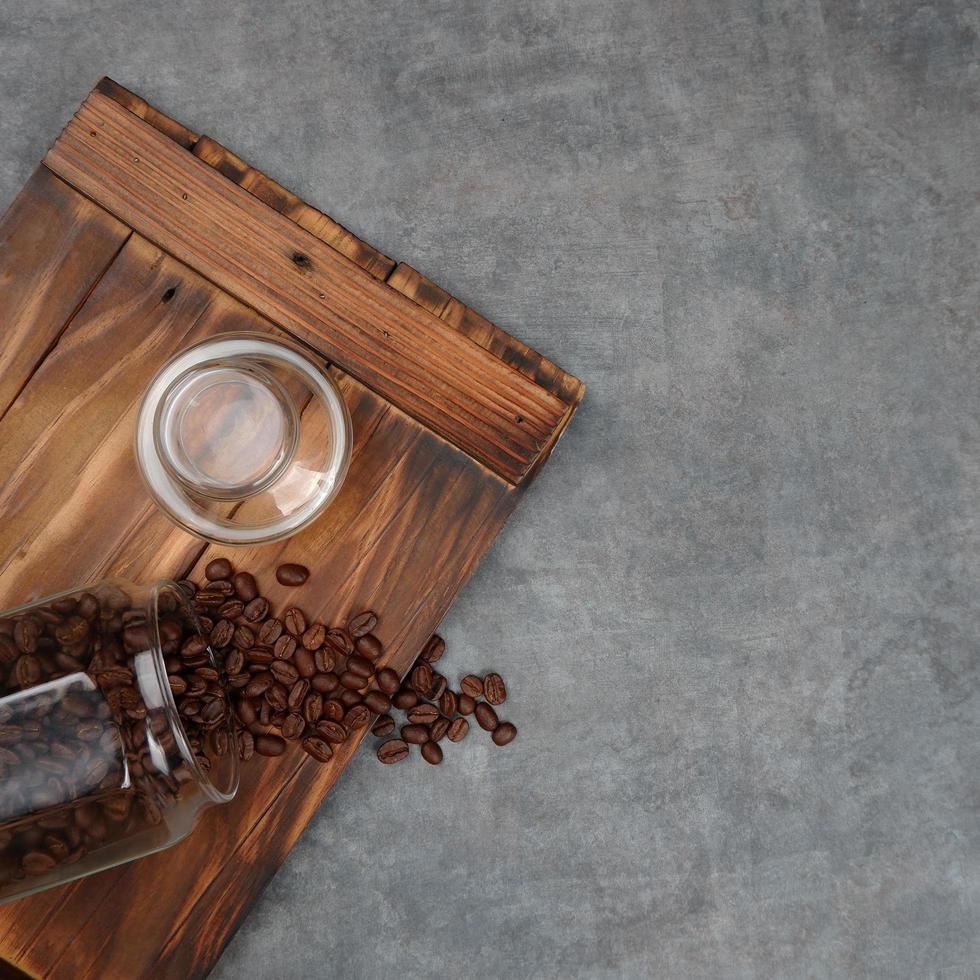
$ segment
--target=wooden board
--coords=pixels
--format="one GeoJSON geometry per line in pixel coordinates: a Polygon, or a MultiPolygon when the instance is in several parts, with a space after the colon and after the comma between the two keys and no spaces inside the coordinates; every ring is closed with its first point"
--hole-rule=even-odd
{"type": "MultiPolygon", "coordinates": [[[[339,497],[323,517],[290,541],[234,552],[233,560],[257,570],[273,603],[296,602],[312,617],[339,622],[352,607],[376,607],[389,664],[404,672],[473,571],[569,421],[584,392],[580,383],[404,264],[397,264],[208,138],[199,136],[109,80],[100,82],[0,225],[0,514],[0,607],[114,573],[141,581],[198,571],[216,552],[163,519],[141,487],[130,447],[134,415],[148,378],[170,355],[198,339],[233,328],[286,333],[309,344],[331,364],[352,413],[355,442],[350,474],[339,497]],[[284,593],[271,571],[285,559],[309,565],[314,573],[301,592],[284,593]]],[[[207,974],[262,886],[275,871],[358,746],[352,741],[324,767],[296,752],[246,766],[237,800],[208,814],[190,838],[168,851],[0,908],[0,971],[64,978],[197,977],[207,974]]]]}

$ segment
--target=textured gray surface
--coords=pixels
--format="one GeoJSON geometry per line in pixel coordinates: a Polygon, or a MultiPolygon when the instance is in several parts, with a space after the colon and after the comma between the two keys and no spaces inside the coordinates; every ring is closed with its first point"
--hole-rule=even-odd
{"type": "Polygon", "coordinates": [[[450,672],[496,666],[510,679],[520,740],[505,750],[478,736],[453,749],[439,771],[420,764],[384,769],[365,751],[351,767],[215,969],[218,980],[246,977],[968,977],[980,975],[980,626],[978,233],[978,9],[974,3],[729,0],[369,4],[224,0],[202,4],[0,2],[0,205],[6,205],[97,76],[107,72],[185,122],[209,133],[394,256],[406,260],[587,381],[588,398],[560,448],[446,622],[450,672]]]}

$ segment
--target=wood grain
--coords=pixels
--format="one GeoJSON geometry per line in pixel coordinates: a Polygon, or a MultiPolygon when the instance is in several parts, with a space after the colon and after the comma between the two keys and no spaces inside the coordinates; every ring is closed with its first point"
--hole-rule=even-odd
{"type": "Polygon", "coordinates": [[[45,158],[46,165],[143,235],[288,331],[322,350],[333,362],[511,482],[518,483],[529,470],[569,410],[561,400],[391,288],[379,283],[338,253],[219,174],[100,92],[91,94],[45,158]]]}
{"type": "Polygon", "coordinates": [[[66,323],[116,255],[130,233],[128,228],[68,187],[44,167],[37,168],[0,223],[0,418],[59,336],[66,323]]]}

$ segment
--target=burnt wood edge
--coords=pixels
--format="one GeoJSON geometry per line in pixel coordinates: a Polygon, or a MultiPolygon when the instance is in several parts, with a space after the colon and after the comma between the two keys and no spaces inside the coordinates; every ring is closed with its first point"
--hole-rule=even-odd
{"type": "Polygon", "coordinates": [[[569,410],[526,476],[532,477],[547,459],[584,396],[584,384],[494,324],[406,263],[397,263],[322,212],[307,204],[283,186],[248,164],[213,138],[198,134],[166,115],[106,75],[94,88],[137,116],[266,204],[358,264],[372,275],[435,315],[565,402],[569,410]]]}

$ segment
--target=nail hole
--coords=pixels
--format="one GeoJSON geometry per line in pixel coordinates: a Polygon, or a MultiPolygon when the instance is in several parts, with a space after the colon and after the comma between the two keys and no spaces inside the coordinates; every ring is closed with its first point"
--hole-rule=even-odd
{"type": "Polygon", "coordinates": [[[299,268],[308,269],[312,266],[311,260],[304,254],[297,252],[292,255],[292,260],[299,268]]]}
{"type": "Polygon", "coordinates": [[[390,335],[388,331],[387,330],[383,330],[383,335],[386,339],[390,337],[390,335]]]}
{"type": "Polygon", "coordinates": [[[188,195],[186,192],[181,195],[182,200],[186,200],[188,199],[188,195]]]}
{"type": "Polygon", "coordinates": [[[97,132],[95,130],[91,130],[90,133],[91,136],[97,136],[97,132]]]}
{"type": "Polygon", "coordinates": [[[516,415],[516,422],[520,424],[524,422],[524,418],[522,415],[518,415],[517,417],[516,415]]]}
{"type": "Polygon", "coordinates": [[[320,292],[319,297],[321,299],[325,299],[325,293],[320,292]]]}
{"type": "Polygon", "coordinates": [[[177,291],[177,287],[170,287],[163,293],[162,298],[162,303],[167,303],[171,301],[175,295],[177,291]]]}
{"type": "Polygon", "coordinates": [[[134,163],[138,163],[140,162],[140,158],[138,156],[134,156],[133,161],[134,163]]]}

